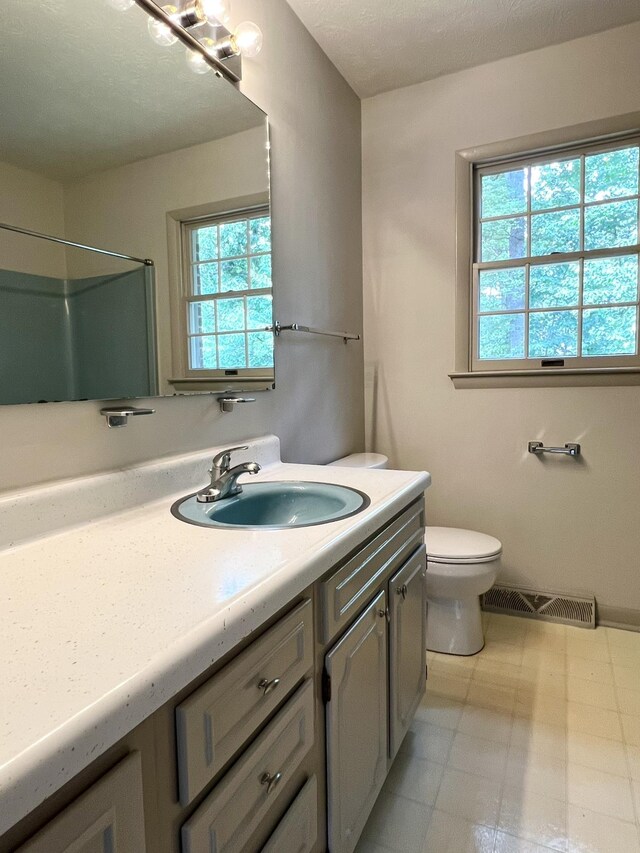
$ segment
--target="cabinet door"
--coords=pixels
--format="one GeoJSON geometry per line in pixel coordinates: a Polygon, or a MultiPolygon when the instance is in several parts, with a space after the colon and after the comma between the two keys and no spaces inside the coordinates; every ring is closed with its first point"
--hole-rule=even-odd
{"type": "Polygon", "coordinates": [[[331,853],[352,853],[355,847],[386,776],[388,745],[387,634],[387,594],[382,590],[341,639],[326,656],[325,664],[330,690],[326,708],[328,809],[328,845],[331,853]]]}
{"type": "Polygon", "coordinates": [[[50,822],[30,841],[20,847],[18,853],[145,853],[145,844],[140,753],[131,754],[50,822]]]}
{"type": "Polygon", "coordinates": [[[424,694],[426,686],[426,551],[424,544],[389,581],[389,595],[391,618],[390,625],[389,660],[390,710],[390,759],[394,758],[407,731],[417,707],[424,694]]]}

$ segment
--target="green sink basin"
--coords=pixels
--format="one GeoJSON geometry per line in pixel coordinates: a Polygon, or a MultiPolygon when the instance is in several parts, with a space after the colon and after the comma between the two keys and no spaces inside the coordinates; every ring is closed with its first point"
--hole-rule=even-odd
{"type": "Polygon", "coordinates": [[[312,526],[331,522],[357,514],[368,506],[370,501],[367,495],[355,489],[335,484],[299,481],[295,482],[265,482],[244,484],[241,494],[211,503],[199,503],[194,494],[181,499],[172,506],[171,511],[180,520],[203,527],[278,529],[312,526]]]}

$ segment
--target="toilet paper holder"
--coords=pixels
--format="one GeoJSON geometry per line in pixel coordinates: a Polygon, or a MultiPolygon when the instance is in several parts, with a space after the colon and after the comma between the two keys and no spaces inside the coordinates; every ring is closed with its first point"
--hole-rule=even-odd
{"type": "Polygon", "coordinates": [[[535,454],[549,453],[556,454],[566,455],[574,457],[581,455],[581,447],[579,443],[567,443],[562,447],[544,446],[542,442],[538,441],[530,441],[528,444],[528,452],[535,454]]]}

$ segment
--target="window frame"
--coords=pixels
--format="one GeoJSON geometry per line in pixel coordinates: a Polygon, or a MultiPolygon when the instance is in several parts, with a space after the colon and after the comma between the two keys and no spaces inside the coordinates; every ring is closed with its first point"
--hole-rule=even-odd
{"type": "Polygon", "coordinates": [[[505,137],[493,142],[476,142],[453,152],[451,183],[455,189],[453,201],[455,220],[454,250],[453,317],[452,369],[446,373],[456,389],[551,387],[625,386],[640,385],[640,367],[530,368],[524,370],[471,370],[471,292],[473,249],[474,198],[472,190],[474,166],[484,165],[522,156],[524,152],[559,152],[566,148],[588,142],[616,142],[640,134],[640,109],[581,123],[558,127],[515,137],[505,137]]]}
{"type": "MultiPolygon", "coordinates": [[[[214,387],[242,384],[249,387],[273,387],[275,363],[268,368],[253,368],[249,367],[202,369],[190,367],[190,342],[193,337],[200,337],[190,333],[189,318],[190,306],[194,303],[216,302],[226,298],[244,298],[248,296],[273,295],[273,280],[271,287],[202,295],[194,294],[192,286],[192,270],[197,264],[192,255],[191,232],[209,224],[213,225],[247,219],[271,217],[270,204],[266,202],[240,208],[223,210],[194,216],[181,217],[178,223],[180,244],[179,297],[177,331],[179,339],[180,357],[183,367],[180,378],[172,380],[172,384],[183,382],[209,383],[214,387]]],[[[244,254],[237,257],[248,258],[267,255],[273,258],[272,243],[269,252],[244,254]]],[[[216,263],[227,259],[215,258],[216,263]]],[[[246,327],[241,333],[246,334],[246,327]]]]}
{"type": "Polygon", "coordinates": [[[640,301],[585,306],[582,301],[582,273],[585,260],[636,255],[640,259],[640,242],[622,247],[588,250],[584,249],[584,210],[616,202],[635,201],[637,210],[640,215],[640,161],[639,166],[639,190],[637,194],[590,202],[584,201],[584,185],[585,179],[584,158],[591,155],[640,145],[640,136],[636,131],[612,139],[597,139],[544,148],[483,161],[479,160],[472,163],[471,274],[469,316],[469,370],[473,373],[497,371],[508,373],[538,373],[542,370],[552,368],[562,371],[593,370],[619,368],[640,368],[640,331],[636,337],[636,353],[632,355],[564,356],[529,357],[509,359],[479,359],[479,327],[478,318],[484,315],[505,316],[509,314],[523,314],[525,319],[525,352],[528,352],[528,317],[534,313],[549,313],[555,310],[578,311],[578,353],[581,349],[584,309],[635,307],[637,329],[640,316],[640,301]],[[556,206],[535,211],[531,207],[531,194],[527,193],[527,206],[521,215],[527,218],[528,236],[533,216],[578,209],[580,218],[580,250],[572,252],[558,252],[542,255],[531,255],[531,243],[527,244],[527,255],[521,258],[484,262],[479,260],[482,222],[516,218],[517,214],[481,219],[481,182],[483,177],[542,163],[576,159],[581,158],[580,197],[578,204],[556,206]],[[531,267],[578,261],[580,272],[579,301],[577,305],[560,306],[556,309],[529,307],[529,281],[531,267]],[[525,268],[525,307],[511,311],[479,312],[479,275],[482,270],[504,269],[525,268]]]}

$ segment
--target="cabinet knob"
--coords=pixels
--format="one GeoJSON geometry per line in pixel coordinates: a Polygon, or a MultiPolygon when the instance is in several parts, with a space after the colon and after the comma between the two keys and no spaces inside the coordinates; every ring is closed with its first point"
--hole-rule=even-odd
{"type": "Polygon", "coordinates": [[[259,681],[257,685],[258,689],[262,690],[265,696],[274,690],[278,686],[280,682],[280,678],[276,678],[269,680],[264,678],[259,681]]]}
{"type": "Polygon", "coordinates": [[[260,778],[260,785],[267,785],[267,794],[270,794],[274,788],[278,785],[282,777],[282,772],[276,772],[273,776],[269,772],[265,772],[260,778]]]}
{"type": "Polygon", "coordinates": [[[382,618],[386,618],[387,622],[391,622],[391,618],[389,608],[384,609],[380,608],[378,611],[378,615],[382,618]]]}
{"type": "Polygon", "coordinates": [[[404,601],[406,598],[408,593],[408,589],[406,584],[402,584],[402,586],[398,587],[396,590],[397,595],[401,595],[404,601]]]}

